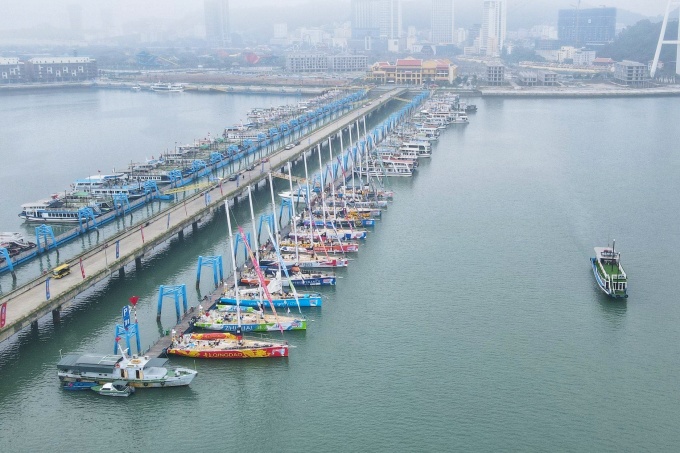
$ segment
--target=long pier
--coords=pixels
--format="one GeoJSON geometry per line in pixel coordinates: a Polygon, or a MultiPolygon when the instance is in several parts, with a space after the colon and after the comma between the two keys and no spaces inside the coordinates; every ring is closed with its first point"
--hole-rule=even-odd
{"type": "MultiPolygon", "coordinates": [[[[233,200],[245,197],[249,185],[259,186],[266,183],[267,175],[264,161],[257,169],[243,172],[241,177],[235,181],[222,180],[214,183],[178,204],[172,205],[140,223],[132,226],[112,237],[103,245],[99,245],[70,260],[72,273],[60,279],[54,279],[43,275],[2,297],[0,303],[4,325],[0,330],[0,343],[29,326],[37,327],[38,319],[51,313],[55,322],[59,321],[61,309],[71,303],[77,295],[115,274],[125,275],[125,266],[133,263],[139,268],[145,255],[153,255],[154,249],[174,236],[183,237],[185,228],[197,229],[199,222],[209,218],[222,207],[225,200],[233,200]]],[[[296,161],[305,153],[323,143],[359,120],[382,108],[389,102],[407,93],[408,88],[398,88],[385,93],[301,138],[305,143],[287,150],[282,148],[269,156],[269,170],[282,173],[287,163],[296,161]]]]}

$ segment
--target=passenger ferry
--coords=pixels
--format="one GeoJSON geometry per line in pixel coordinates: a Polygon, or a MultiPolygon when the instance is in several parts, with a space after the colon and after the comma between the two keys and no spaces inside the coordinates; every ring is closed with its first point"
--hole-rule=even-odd
{"type": "Polygon", "coordinates": [[[22,204],[19,216],[27,222],[72,223],[78,222],[82,219],[86,219],[90,217],[88,213],[81,211],[83,208],[87,208],[91,211],[91,215],[95,218],[113,209],[108,203],[102,202],[92,201],[86,204],[67,203],[57,197],[51,199],[41,200],[30,203],[22,204]]]}
{"type": "Polygon", "coordinates": [[[164,83],[158,82],[150,85],[150,89],[155,92],[184,92],[184,85],[180,84],[164,83]]]}
{"type": "Polygon", "coordinates": [[[614,250],[614,245],[611,247],[594,247],[595,257],[590,258],[593,271],[597,284],[604,293],[613,298],[627,298],[627,276],[620,263],[620,253],[614,250]]]}

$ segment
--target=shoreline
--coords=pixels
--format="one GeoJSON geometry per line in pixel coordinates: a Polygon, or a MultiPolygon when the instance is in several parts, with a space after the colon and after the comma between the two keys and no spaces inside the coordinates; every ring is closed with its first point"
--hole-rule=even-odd
{"type": "Polygon", "coordinates": [[[603,84],[596,85],[586,85],[582,87],[516,87],[512,86],[502,87],[487,87],[481,88],[477,91],[481,97],[534,97],[547,98],[554,97],[581,98],[612,97],[666,97],[680,96],[680,85],[664,87],[640,88],[635,88],[603,84]]]}

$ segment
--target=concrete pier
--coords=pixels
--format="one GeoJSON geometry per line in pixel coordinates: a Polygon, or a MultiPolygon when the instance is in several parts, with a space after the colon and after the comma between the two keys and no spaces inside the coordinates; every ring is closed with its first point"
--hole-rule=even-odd
{"type": "Polygon", "coordinates": [[[46,275],[40,276],[23,286],[0,298],[0,304],[7,303],[6,325],[0,330],[0,341],[3,341],[52,311],[68,305],[81,292],[110,277],[112,268],[119,268],[119,275],[124,275],[124,266],[134,262],[137,269],[141,269],[143,255],[154,253],[154,249],[175,236],[182,237],[184,229],[197,224],[215,212],[227,200],[237,201],[237,197],[245,195],[244,190],[248,186],[264,185],[270,170],[284,168],[289,161],[294,162],[304,153],[326,142],[329,137],[333,137],[358,120],[383,107],[393,99],[407,92],[406,88],[399,88],[384,93],[329,123],[300,138],[300,142],[306,144],[295,146],[290,150],[282,149],[268,156],[269,161],[262,167],[242,172],[242,179],[234,181],[223,180],[211,183],[208,187],[187,198],[183,203],[170,206],[144,221],[143,230],[139,226],[134,226],[109,239],[110,243],[119,242],[120,256],[114,260],[106,256],[105,248],[95,247],[69,261],[73,268],[82,259],[84,268],[88,270],[86,278],[82,278],[79,272],[73,272],[63,278],[50,280],[50,300],[45,297],[46,275]]]}

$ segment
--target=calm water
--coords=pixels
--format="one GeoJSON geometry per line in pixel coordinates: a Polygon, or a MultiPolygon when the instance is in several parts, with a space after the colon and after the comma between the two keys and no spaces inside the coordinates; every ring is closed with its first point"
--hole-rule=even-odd
{"type": "MultiPolygon", "coordinates": [[[[679,334],[680,307],[673,286],[679,238],[680,159],[675,145],[680,104],[673,98],[642,99],[547,99],[477,100],[479,111],[465,128],[452,127],[443,134],[430,161],[423,162],[415,178],[391,181],[398,196],[334,290],[325,291],[324,308],[305,312],[312,321],[307,332],[286,336],[295,347],[287,360],[239,362],[171,361],[198,368],[199,375],[189,388],[142,391],[124,401],[60,391],[55,373],[60,351],[111,351],[114,326],[128,297],[138,294],[143,346],[159,336],[155,316],[157,285],[187,283],[192,305],[200,295],[193,289],[197,255],[227,254],[225,216],[219,216],[180,243],[174,242],[146,262],[143,269],[94,289],[55,326],[45,319],[36,333],[26,332],[0,349],[0,451],[36,451],[50,444],[55,451],[106,451],[126,437],[126,444],[143,451],[213,451],[219,448],[258,451],[676,451],[680,445],[679,334]],[[615,238],[631,282],[628,301],[609,301],[595,287],[588,260],[593,248],[615,238]]],[[[201,118],[219,118],[230,99],[206,97],[183,97],[162,115],[195,107],[195,113],[177,114],[171,127],[129,127],[129,123],[164,124],[154,97],[121,99],[122,93],[86,93],[81,100],[95,118],[125,103],[138,103],[136,108],[118,109],[117,121],[96,123],[90,137],[153,142],[151,154],[175,131],[216,130],[228,120],[206,124],[201,118]]],[[[86,143],[36,130],[38,137],[12,144],[15,155],[37,163],[51,158],[37,144],[58,140],[86,155],[103,146],[97,141],[86,143]]],[[[67,106],[72,95],[53,95],[51,111],[62,109],[69,114],[38,116],[53,131],[67,130],[80,114],[67,106]]],[[[268,206],[268,194],[262,190],[255,199],[258,213],[268,206]]],[[[171,324],[174,308],[165,306],[162,329],[171,324]]],[[[249,215],[244,208],[237,213],[238,221],[247,226],[249,215]]],[[[212,287],[207,275],[201,281],[202,293],[212,287]]],[[[55,171],[69,166],[57,160],[55,171]]],[[[74,176],[90,172],[87,165],[74,176]]]]}

